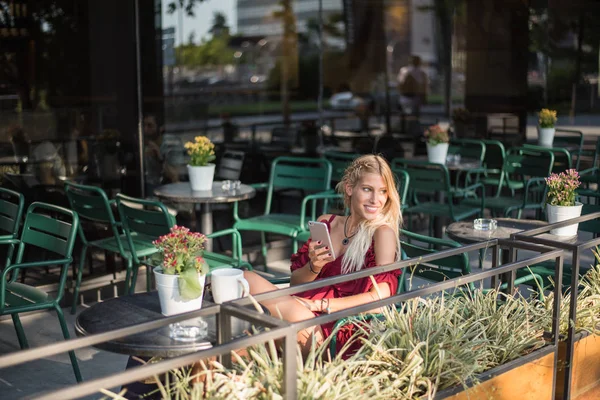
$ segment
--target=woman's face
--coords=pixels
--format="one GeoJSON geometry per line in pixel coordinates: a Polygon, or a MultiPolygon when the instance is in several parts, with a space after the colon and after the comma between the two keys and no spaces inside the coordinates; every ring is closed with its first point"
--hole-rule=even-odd
{"type": "Polygon", "coordinates": [[[360,219],[373,220],[381,213],[387,201],[388,197],[387,187],[382,176],[374,173],[365,173],[354,187],[347,185],[346,192],[350,197],[350,206],[352,214],[360,219]]]}

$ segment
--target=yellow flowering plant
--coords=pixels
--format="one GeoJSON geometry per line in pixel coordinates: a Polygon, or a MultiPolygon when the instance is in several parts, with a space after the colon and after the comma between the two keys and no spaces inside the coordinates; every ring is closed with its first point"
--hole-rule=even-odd
{"type": "Polygon", "coordinates": [[[203,136],[196,136],[193,142],[187,142],[184,146],[190,158],[189,166],[205,166],[211,161],[215,160],[214,145],[207,137],[203,136]]]}
{"type": "Polygon", "coordinates": [[[554,110],[546,109],[542,109],[538,114],[540,128],[553,128],[555,125],[557,121],[557,112],[554,110]]]}

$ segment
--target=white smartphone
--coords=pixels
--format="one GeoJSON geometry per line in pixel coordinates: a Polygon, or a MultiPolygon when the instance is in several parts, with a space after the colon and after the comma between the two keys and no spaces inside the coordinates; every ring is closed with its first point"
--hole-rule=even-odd
{"type": "Polygon", "coordinates": [[[332,258],[335,259],[335,255],[329,231],[326,224],[322,222],[313,221],[309,221],[308,224],[311,235],[311,239],[314,241],[319,241],[322,243],[318,248],[325,247],[329,247],[332,258]]]}

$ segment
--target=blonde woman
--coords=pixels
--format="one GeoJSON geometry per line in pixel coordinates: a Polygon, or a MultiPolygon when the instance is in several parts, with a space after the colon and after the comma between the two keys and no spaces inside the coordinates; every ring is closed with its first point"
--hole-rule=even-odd
{"type": "MultiPolygon", "coordinates": [[[[332,258],[330,249],[310,240],[291,258],[291,286],[392,263],[400,259],[399,227],[402,221],[399,197],[393,173],[385,159],[376,155],[365,155],[355,159],[347,169],[337,189],[344,197],[345,206],[351,211],[349,216],[323,215],[317,219],[327,224],[336,258],[332,258]]],[[[264,306],[275,316],[279,315],[291,322],[306,320],[322,313],[329,313],[371,302],[379,298],[378,292],[384,298],[396,293],[401,270],[375,275],[376,288],[369,277],[299,293],[294,295],[263,302],[264,306]]],[[[332,333],[334,322],[319,326],[311,327],[298,333],[298,340],[304,352],[309,351],[313,336],[319,344],[332,333]]],[[[244,272],[249,283],[251,295],[276,290],[275,286],[253,272],[244,272]]],[[[350,337],[348,333],[338,337],[338,348],[350,337]]]]}

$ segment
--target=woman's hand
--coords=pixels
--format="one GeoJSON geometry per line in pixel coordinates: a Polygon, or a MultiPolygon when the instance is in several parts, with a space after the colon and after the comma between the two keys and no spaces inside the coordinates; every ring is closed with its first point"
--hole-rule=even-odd
{"type": "Polygon", "coordinates": [[[321,241],[311,241],[309,244],[309,251],[308,253],[310,266],[313,272],[316,273],[320,272],[323,267],[328,263],[334,260],[331,254],[331,250],[327,247],[322,246],[321,241]]]}

